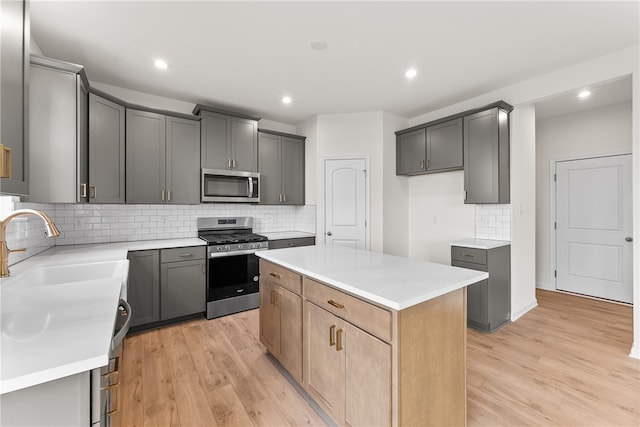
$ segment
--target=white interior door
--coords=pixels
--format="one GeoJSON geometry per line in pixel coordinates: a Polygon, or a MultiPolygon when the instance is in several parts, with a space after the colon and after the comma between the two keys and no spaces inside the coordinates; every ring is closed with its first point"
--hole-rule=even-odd
{"type": "Polygon", "coordinates": [[[556,201],[557,289],[630,303],[632,302],[632,181],[631,155],[613,156],[556,162],[556,201]]]}
{"type": "Polygon", "coordinates": [[[366,227],[366,159],[326,159],[325,165],[325,244],[339,244],[367,250],[366,227]]]}

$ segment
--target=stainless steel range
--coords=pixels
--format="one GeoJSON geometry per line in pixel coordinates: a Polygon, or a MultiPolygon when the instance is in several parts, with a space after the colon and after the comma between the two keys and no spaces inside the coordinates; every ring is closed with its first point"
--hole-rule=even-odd
{"type": "Polygon", "coordinates": [[[268,249],[267,237],[252,233],[253,217],[197,218],[198,236],[208,244],[207,281],[207,303],[206,318],[210,319],[259,307],[259,261],[254,252],[268,249]]]}

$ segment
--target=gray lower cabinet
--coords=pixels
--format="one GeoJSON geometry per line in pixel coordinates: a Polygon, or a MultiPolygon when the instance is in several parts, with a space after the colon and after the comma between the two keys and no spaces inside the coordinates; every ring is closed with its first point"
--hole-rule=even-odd
{"type": "Polygon", "coordinates": [[[258,137],[258,171],[261,177],[260,203],[274,205],[305,205],[305,172],[304,168],[305,158],[305,137],[261,130],[258,137]]]}
{"type": "Polygon", "coordinates": [[[269,249],[276,249],[294,247],[306,246],[310,246],[315,245],[315,237],[303,237],[301,238],[280,239],[276,240],[269,240],[269,249]]]}
{"type": "Polygon", "coordinates": [[[463,168],[463,137],[462,129],[463,125],[462,118],[455,119],[431,125],[405,133],[398,134],[396,143],[397,161],[396,175],[410,175],[422,173],[439,172],[461,169],[463,168]]]}
{"type": "Polygon", "coordinates": [[[247,171],[257,172],[257,133],[258,129],[257,120],[249,118],[236,117],[216,112],[197,109],[202,119],[201,148],[201,168],[247,171]]]}
{"type": "Polygon", "coordinates": [[[3,25],[0,25],[0,94],[0,157],[0,193],[6,194],[25,195],[29,194],[29,172],[28,167],[29,139],[29,60],[30,46],[29,3],[25,1],[2,1],[3,25]]]}
{"type": "Polygon", "coordinates": [[[30,78],[30,127],[29,174],[30,188],[28,201],[43,203],[71,203],[88,202],[88,93],[89,85],[82,66],[39,56],[31,55],[30,78]]]}
{"type": "Polygon", "coordinates": [[[451,246],[451,262],[453,266],[488,272],[489,278],[467,287],[467,322],[468,326],[485,331],[492,332],[510,321],[511,309],[510,262],[510,245],[487,249],[481,249],[458,246],[451,246]]]}
{"type": "Polygon", "coordinates": [[[165,249],[161,251],[161,273],[160,277],[161,303],[161,319],[165,320],[198,313],[204,312],[206,307],[206,273],[205,246],[188,248],[165,249]]]}
{"type": "Polygon", "coordinates": [[[504,204],[510,202],[509,168],[509,113],[497,107],[469,115],[464,117],[464,187],[466,204],[504,204]]]}
{"type": "Polygon", "coordinates": [[[204,246],[155,250],[133,251],[128,253],[129,264],[128,301],[132,308],[132,327],[141,327],[161,321],[168,321],[185,316],[204,313],[206,305],[206,263],[205,254],[206,250],[204,246]]]}
{"type": "Polygon", "coordinates": [[[143,325],[160,320],[160,250],[145,250],[143,251],[133,251],[128,253],[129,264],[129,272],[127,288],[127,299],[132,309],[132,318],[131,327],[143,325]]]}
{"type": "Polygon", "coordinates": [[[121,204],[125,203],[125,107],[94,93],[89,93],[89,185],[88,194],[90,203],[109,204],[107,203],[121,204]]]}
{"type": "Polygon", "coordinates": [[[126,203],[170,203],[193,204],[199,203],[199,155],[200,125],[199,121],[179,118],[142,110],[126,109],[126,203]]]}

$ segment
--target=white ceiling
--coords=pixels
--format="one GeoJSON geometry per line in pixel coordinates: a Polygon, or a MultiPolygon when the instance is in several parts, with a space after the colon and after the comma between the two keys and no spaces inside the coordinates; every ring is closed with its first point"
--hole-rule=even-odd
{"type": "Polygon", "coordinates": [[[108,1],[57,1],[31,0],[32,35],[46,56],[82,64],[91,80],[176,99],[243,111],[294,125],[318,114],[383,111],[410,118],[532,77],[639,43],[640,1],[500,2],[324,2],[108,1]],[[166,72],[155,69],[152,61],[160,56],[170,63],[166,72]],[[329,45],[323,52],[311,49],[311,41],[324,41],[329,45]],[[418,76],[409,82],[403,74],[408,67],[416,67],[418,76]],[[289,106],[280,101],[284,94],[294,98],[289,106]]]}

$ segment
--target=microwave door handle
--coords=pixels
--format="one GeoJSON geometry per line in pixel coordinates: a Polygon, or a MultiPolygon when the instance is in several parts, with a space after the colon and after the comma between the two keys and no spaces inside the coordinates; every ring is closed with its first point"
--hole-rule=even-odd
{"type": "Polygon", "coordinates": [[[252,177],[249,177],[248,179],[249,183],[248,190],[248,197],[252,197],[253,195],[253,181],[252,177]]]}

